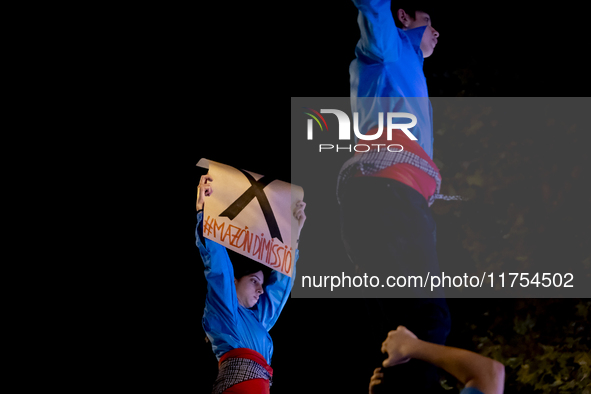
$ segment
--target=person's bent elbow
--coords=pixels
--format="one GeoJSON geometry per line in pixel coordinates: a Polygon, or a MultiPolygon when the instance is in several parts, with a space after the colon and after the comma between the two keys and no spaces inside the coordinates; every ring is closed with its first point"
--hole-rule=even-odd
{"type": "Polygon", "coordinates": [[[493,379],[494,383],[494,387],[491,393],[496,394],[502,394],[504,390],[505,371],[505,367],[500,361],[492,360],[493,379]]]}
{"type": "Polygon", "coordinates": [[[466,383],[466,387],[473,387],[478,389],[485,394],[502,394],[504,390],[505,366],[501,363],[495,360],[489,359],[490,362],[488,366],[466,383]]]}

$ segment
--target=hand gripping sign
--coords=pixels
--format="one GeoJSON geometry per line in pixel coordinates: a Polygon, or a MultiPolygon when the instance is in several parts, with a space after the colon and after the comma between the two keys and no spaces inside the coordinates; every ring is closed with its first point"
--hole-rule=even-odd
{"type": "Polygon", "coordinates": [[[230,249],[291,277],[293,271],[298,232],[298,223],[293,214],[297,202],[303,200],[303,191],[301,187],[272,178],[205,159],[201,159],[196,165],[208,169],[214,183],[214,193],[205,200],[203,216],[203,233],[205,237],[230,249]]]}

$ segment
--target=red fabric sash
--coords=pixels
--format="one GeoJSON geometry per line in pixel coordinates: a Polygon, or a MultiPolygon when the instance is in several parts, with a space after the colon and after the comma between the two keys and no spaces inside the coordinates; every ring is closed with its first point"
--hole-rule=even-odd
{"type": "MultiPolygon", "coordinates": [[[[422,170],[410,164],[404,163],[400,163],[377,172],[370,176],[387,178],[396,180],[409,186],[416,190],[424,196],[427,201],[429,201],[429,197],[435,193],[436,189],[436,183],[434,179],[422,170]]],[[[387,140],[387,134],[385,130],[378,140],[364,142],[374,149],[378,147],[370,145],[384,144],[380,147],[380,151],[387,150],[386,146],[393,144],[398,144],[402,145],[404,150],[412,153],[427,161],[427,162],[435,171],[440,172],[436,165],[416,141],[411,140],[400,130],[393,130],[391,142],[387,140]]],[[[371,135],[377,133],[377,128],[371,130],[366,134],[371,135]]],[[[363,176],[360,170],[354,176],[363,176]]]]}
{"type": "MultiPolygon", "coordinates": [[[[234,385],[224,391],[223,393],[232,394],[270,394],[270,385],[268,380],[264,379],[251,379],[234,385]]],[[[249,359],[256,362],[265,368],[272,377],[273,370],[267,363],[264,357],[259,353],[253,350],[246,348],[236,348],[238,349],[233,349],[227,352],[220,358],[218,366],[225,360],[228,358],[242,358],[249,359]]]]}

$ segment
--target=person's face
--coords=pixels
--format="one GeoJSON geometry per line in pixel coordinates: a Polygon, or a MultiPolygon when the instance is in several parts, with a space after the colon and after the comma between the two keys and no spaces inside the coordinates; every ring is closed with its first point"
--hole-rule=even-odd
{"type": "Polygon", "coordinates": [[[262,270],[255,273],[246,275],[239,279],[235,279],[236,292],[239,304],[246,308],[252,308],[258,301],[260,295],[264,292],[263,287],[264,276],[262,270]]]}
{"type": "Polygon", "coordinates": [[[423,57],[426,58],[432,55],[433,52],[438,40],[439,34],[431,25],[431,20],[430,16],[426,13],[421,11],[416,11],[415,15],[415,19],[410,18],[407,14],[405,20],[401,20],[407,29],[412,29],[423,26],[428,26],[425,30],[422,39],[420,47],[423,53],[423,57]]]}

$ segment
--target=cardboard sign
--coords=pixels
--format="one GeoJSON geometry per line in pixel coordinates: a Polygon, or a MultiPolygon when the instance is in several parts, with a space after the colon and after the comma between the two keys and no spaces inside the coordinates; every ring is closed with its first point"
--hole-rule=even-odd
{"type": "Polygon", "coordinates": [[[205,198],[203,217],[203,233],[205,237],[230,249],[291,277],[295,261],[295,251],[298,233],[298,223],[293,214],[297,202],[303,201],[303,189],[296,185],[205,159],[201,159],[196,165],[208,169],[213,179],[212,185],[213,191],[211,196],[205,198]]]}

